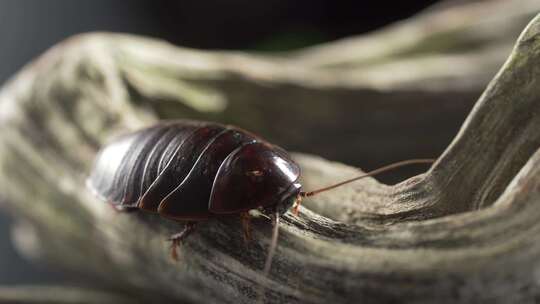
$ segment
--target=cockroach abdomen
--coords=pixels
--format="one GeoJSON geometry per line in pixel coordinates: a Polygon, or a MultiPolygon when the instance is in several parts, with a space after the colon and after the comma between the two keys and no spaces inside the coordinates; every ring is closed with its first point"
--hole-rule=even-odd
{"type": "Polygon", "coordinates": [[[159,207],[159,213],[167,217],[182,219],[208,213],[208,202],[216,174],[219,168],[226,157],[239,146],[253,141],[255,139],[245,133],[232,129],[221,134],[206,147],[195,164],[192,169],[180,185],[173,190],[168,196],[164,198],[159,207]]]}
{"type": "Polygon", "coordinates": [[[151,211],[157,211],[158,207],[162,200],[180,184],[185,178],[193,167],[197,159],[208,144],[220,133],[225,131],[223,127],[218,125],[207,125],[197,129],[179,145],[167,164],[140,200],[138,207],[144,209],[151,211]]]}

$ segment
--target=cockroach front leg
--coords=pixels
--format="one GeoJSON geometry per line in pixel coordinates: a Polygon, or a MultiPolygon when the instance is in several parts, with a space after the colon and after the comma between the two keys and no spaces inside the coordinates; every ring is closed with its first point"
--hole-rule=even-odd
{"type": "Polygon", "coordinates": [[[244,240],[246,244],[250,242],[252,238],[251,233],[251,216],[248,212],[244,212],[240,214],[240,219],[242,224],[244,240]]]}
{"type": "Polygon", "coordinates": [[[302,202],[303,197],[302,195],[298,195],[295,200],[293,204],[293,214],[296,216],[300,215],[299,214],[299,209],[302,202]]]}
{"type": "Polygon", "coordinates": [[[181,244],[194,230],[196,226],[196,222],[188,222],[185,227],[182,231],[171,236],[168,240],[171,241],[171,258],[176,261],[178,261],[178,254],[177,249],[181,244]]]}

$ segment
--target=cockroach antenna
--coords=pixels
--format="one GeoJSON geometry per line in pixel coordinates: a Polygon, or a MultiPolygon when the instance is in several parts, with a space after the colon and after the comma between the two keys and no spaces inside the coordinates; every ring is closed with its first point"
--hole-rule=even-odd
{"type": "MultiPolygon", "coordinates": [[[[303,197],[310,197],[326,191],[331,190],[366,177],[372,176],[394,169],[404,166],[414,164],[430,164],[436,161],[434,159],[411,159],[393,163],[368,172],[365,174],[328,186],[315,190],[307,192],[300,192],[295,200],[294,213],[298,215],[298,209],[303,197]]],[[[268,252],[263,271],[263,277],[268,277],[277,246],[279,230],[279,221],[280,215],[277,210],[271,217],[273,226],[272,238],[268,250],[268,252]]],[[[263,284],[260,284],[260,289],[258,295],[258,303],[263,303],[265,289],[263,284]]]]}
{"type": "MultiPolygon", "coordinates": [[[[276,210],[274,214],[271,216],[273,227],[272,232],[272,236],[264,266],[263,271],[263,278],[267,278],[271,268],[272,263],[276,250],[278,242],[280,216],[279,211],[276,210]]],[[[258,303],[263,303],[265,290],[264,284],[260,283],[259,285],[258,298],[258,303]]]]}
{"type": "Polygon", "coordinates": [[[298,195],[294,205],[294,212],[297,216],[299,207],[303,198],[308,197],[314,196],[319,194],[339,187],[344,185],[367,177],[374,176],[381,173],[401,167],[413,164],[430,164],[436,161],[436,159],[410,159],[408,160],[400,161],[379,168],[368,172],[362,175],[349,179],[340,182],[335,184],[318,189],[306,192],[302,191],[298,195]]]}
{"type": "Polygon", "coordinates": [[[271,241],[267,258],[265,262],[264,269],[264,275],[267,276],[270,270],[272,262],[273,257],[275,254],[275,250],[276,250],[279,231],[279,221],[280,217],[278,212],[277,210],[273,216],[272,215],[273,225],[272,237],[271,241]]]}

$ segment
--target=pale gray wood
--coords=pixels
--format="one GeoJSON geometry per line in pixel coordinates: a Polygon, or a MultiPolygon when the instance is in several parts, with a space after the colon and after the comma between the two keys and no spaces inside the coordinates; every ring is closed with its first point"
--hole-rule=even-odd
{"type": "Polygon", "coordinates": [[[40,304],[107,304],[142,303],[134,299],[101,291],[89,290],[78,287],[54,286],[11,286],[9,287],[0,287],[0,303],[5,304],[33,303],[40,304]]]}
{"type": "MultiPolygon", "coordinates": [[[[386,83],[374,85],[356,77],[309,64],[324,48],[276,57],[233,52],[206,52],[184,49],[146,38],[101,33],[75,37],[53,48],[19,73],[0,93],[0,195],[5,206],[20,222],[12,234],[20,251],[33,260],[79,274],[126,295],[147,302],[230,303],[253,303],[260,281],[266,289],[266,303],[379,303],[399,301],[413,303],[534,303],[539,294],[540,252],[539,164],[540,120],[540,17],[536,17],[523,33],[509,58],[482,94],[460,131],[430,170],[391,187],[369,178],[305,201],[298,218],[288,213],[283,220],[277,253],[269,278],[261,277],[270,231],[268,220],[255,220],[253,242],[246,248],[238,219],[208,221],[187,241],[178,264],[169,258],[167,237],[183,226],[147,213],[117,213],[89,193],[83,184],[98,148],[114,135],[154,123],[158,118],[185,117],[230,122],[261,133],[285,146],[308,153],[328,142],[321,154],[344,150],[351,155],[379,155],[380,160],[390,160],[392,155],[407,156],[406,151],[435,152],[442,133],[448,135],[480,85],[456,86],[451,81],[434,91],[426,84],[422,66],[411,65],[409,84],[386,83]]],[[[357,169],[308,154],[296,153],[306,189],[312,189],[361,172],[357,169]]],[[[373,43],[383,38],[373,35],[373,43]]]]}

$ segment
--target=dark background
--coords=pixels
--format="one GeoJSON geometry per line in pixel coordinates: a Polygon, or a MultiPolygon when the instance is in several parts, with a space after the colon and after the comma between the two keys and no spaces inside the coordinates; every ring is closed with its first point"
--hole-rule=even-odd
{"type": "MultiPolygon", "coordinates": [[[[161,38],[178,45],[197,48],[220,49],[239,49],[261,51],[282,51],[316,44],[370,31],[397,20],[408,17],[436,1],[432,0],[410,0],[406,1],[384,0],[375,1],[289,0],[216,0],[138,1],[102,0],[82,1],[60,0],[1,0],[0,5],[0,83],[3,83],[26,63],[56,43],[74,34],[91,31],[105,31],[126,32],[161,38]]],[[[0,213],[0,284],[37,283],[54,280],[62,280],[62,275],[43,269],[37,269],[17,256],[9,241],[8,218],[0,213]]]]}

